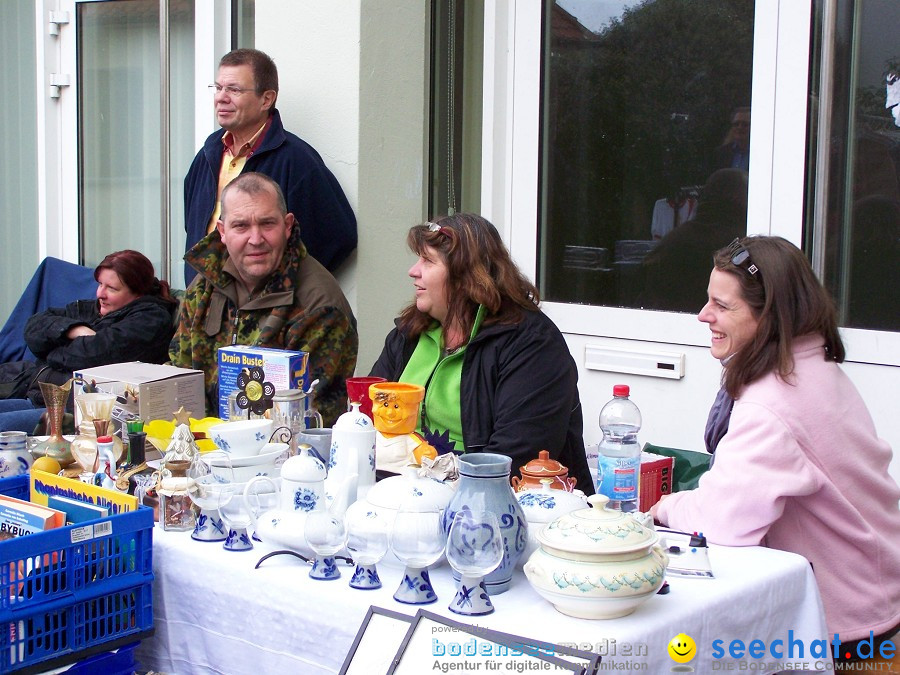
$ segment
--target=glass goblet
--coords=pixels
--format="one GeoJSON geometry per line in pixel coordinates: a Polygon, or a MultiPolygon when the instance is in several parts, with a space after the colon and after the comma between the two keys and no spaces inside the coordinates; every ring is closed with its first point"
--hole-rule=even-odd
{"type": "Polygon", "coordinates": [[[464,508],[455,514],[449,530],[446,545],[446,556],[449,563],[461,576],[457,592],[449,607],[451,611],[463,615],[474,616],[492,613],[494,608],[483,581],[484,577],[498,567],[503,558],[503,542],[498,519],[494,513],[486,511],[474,511],[464,508]]]}
{"type": "Polygon", "coordinates": [[[229,482],[223,482],[221,488],[218,511],[228,532],[223,545],[224,549],[230,551],[244,551],[252,549],[253,545],[249,533],[249,528],[252,522],[247,502],[243,493],[245,484],[229,482]]]}
{"type": "Polygon", "coordinates": [[[85,483],[92,483],[96,472],[98,470],[99,452],[96,442],[82,442],[80,443],[71,443],[70,448],[71,454],[82,469],[78,479],[85,483]]]}
{"type": "Polygon", "coordinates": [[[331,580],[338,579],[341,575],[336,563],[335,556],[345,545],[347,537],[347,530],[343,519],[335,516],[324,510],[316,510],[307,514],[304,530],[304,535],[308,545],[315,555],[313,566],[309,573],[310,578],[321,580],[331,580]]]}
{"type": "Polygon", "coordinates": [[[382,583],[378,575],[376,565],[384,556],[388,550],[389,534],[384,518],[373,511],[361,509],[349,512],[347,518],[347,528],[348,532],[347,549],[356,564],[355,570],[349,584],[351,588],[370,590],[380,588],[382,583]]]}
{"type": "Polygon", "coordinates": [[[228,534],[226,527],[219,512],[219,508],[226,499],[224,493],[231,488],[223,488],[223,484],[232,484],[233,473],[228,454],[218,450],[200,455],[195,458],[187,472],[187,476],[193,480],[189,484],[188,492],[192,501],[200,510],[192,535],[193,540],[212,542],[224,541],[228,534]],[[211,460],[215,460],[218,466],[212,467],[211,460]]]}
{"type": "Polygon", "coordinates": [[[439,509],[422,511],[408,510],[401,506],[396,515],[391,532],[390,545],[391,550],[398,559],[405,564],[404,577],[394,595],[394,599],[405,604],[429,604],[435,602],[437,598],[430,581],[427,568],[439,560],[443,553],[446,536],[442,525],[443,511],[439,509]]]}

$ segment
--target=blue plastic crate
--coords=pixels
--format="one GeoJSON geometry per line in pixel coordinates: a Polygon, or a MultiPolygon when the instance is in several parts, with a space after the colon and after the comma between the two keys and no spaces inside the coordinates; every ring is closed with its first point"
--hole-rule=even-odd
{"type": "MultiPolygon", "coordinates": [[[[135,511],[111,516],[88,523],[64,527],[0,542],[0,672],[5,673],[69,655],[75,660],[80,652],[108,642],[147,632],[152,628],[152,534],[154,522],[151,508],[142,507],[135,511]]],[[[28,476],[0,480],[0,493],[27,499],[28,476]]]]}
{"type": "Polygon", "coordinates": [[[132,675],[138,667],[134,653],[139,643],[136,642],[119,648],[116,652],[105,652],[90,657],[77,663],[64,671],[64,675],[132,675]]]}

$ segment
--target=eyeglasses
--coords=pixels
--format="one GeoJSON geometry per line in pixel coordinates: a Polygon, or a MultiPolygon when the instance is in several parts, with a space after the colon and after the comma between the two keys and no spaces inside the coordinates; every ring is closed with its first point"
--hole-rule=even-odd
{"type": "Polygon", "coordinates": [[[453,235],[453,231],[450,227],[441,226],[433,222],[429,222],[425,224],[430,232],[437,232],[444,235],[448,238],[452,239],[453,235]]]}
{"type": "Polygon", "coordinates": [[[215,83],[207,86],[212,93],[217,94],[224,92],[231,97],[239,97],[247,92],[254,91],[256,90],[252,88],[241,88],[229,85],[225,86],[215,83]]]}
{"type": "Polygon", "coordinates": [[[742,246],[739,238],[735,238],[728,246],[728,252],[730,255],[730,262],[734,265],[742,268],[746,270],[752,275],[756,275],[759,269],[753,262],[747,249],[742,246]]]}

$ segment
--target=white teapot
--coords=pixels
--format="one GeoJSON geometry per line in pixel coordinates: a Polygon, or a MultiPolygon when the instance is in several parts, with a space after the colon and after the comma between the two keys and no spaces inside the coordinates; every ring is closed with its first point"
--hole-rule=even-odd
{"type": "Polygon", "coordinates": [[[244,499],[256,534],[263,542],[275,544],[303,553],[312,553],[305,540],[304,531],[306,517],[310,512],[327,510],[333,515],[342,517],[355,497],[357,478],[355,474],[346,477],[340,485],[335,485],[333,494],[326,494],[325,487],[326,469],[320,460],[310,454],[310,445],[300,443],[297,454],[285,461],[281,469],[281,485],[280,489],[270,477],[258,476],[250,480],[244,488],[244,499]],[[267,482],[277,494],[278,507],[258,514],[252,506],[252,485],[267,482]]]}

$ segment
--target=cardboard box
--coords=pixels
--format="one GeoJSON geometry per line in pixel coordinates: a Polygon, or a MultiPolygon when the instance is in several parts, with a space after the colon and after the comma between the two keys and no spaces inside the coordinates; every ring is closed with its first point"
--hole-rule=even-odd
{"type": "Polygon", "coordinates": [[[273,383],[275,390],[294,389],[309,390],[308,356],[306,352],[237,345],[218,349],[218,416],[223,419],[229,419],[229,395],[237,389],[237,377],[244,368],[262,367],[264,372],[264,381],[273,383]]]}
{"type": "Polygon", "coordinates": [[[641,466],[639,496],[639,508],[641,512],[646,512],[659,500],[662,495],[670,494],[672,485],[672,474],[674,463],[674,458],[646,452],[641,453],[641,466]]]}
{"type": "MultiPolygon", "coordinates": [[[[172,420],[174,412],[182,407],[198,420],[205,416],[204,372],[171,366],[138,362],[126,362],[75,371],[74,375],[95,386],[99,391],[116,395],[120,398],[112,415],[115,420],[122,419],[121,411],[140,416],[145,423],[157,419],[172,420]],[[126,389],[133,395],[124,396],[126,389]]],[[[75,405],[76,425],[80,422],[80,412],[75,405]]]]}

